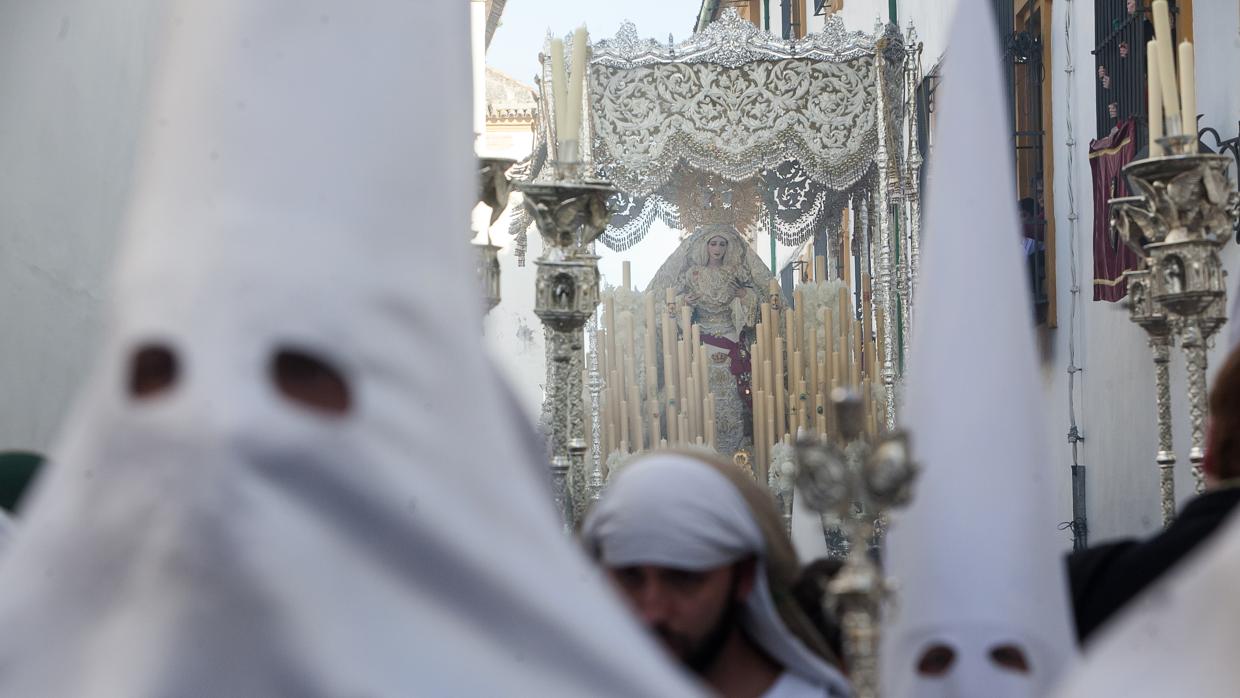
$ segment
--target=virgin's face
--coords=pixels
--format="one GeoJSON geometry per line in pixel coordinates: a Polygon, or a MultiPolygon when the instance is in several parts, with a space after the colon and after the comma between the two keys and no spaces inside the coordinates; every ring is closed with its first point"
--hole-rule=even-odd
{"type": "Polygon", "coordinates": [[[713,237],[707,242],[708,256],[708,260],[712,263],[721,263],[725,257],[729,243],[724,237],[713,237]]]}

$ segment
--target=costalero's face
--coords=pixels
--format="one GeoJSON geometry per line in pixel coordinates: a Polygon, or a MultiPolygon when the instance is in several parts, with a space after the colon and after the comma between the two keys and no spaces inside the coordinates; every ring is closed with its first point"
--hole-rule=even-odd
{"type": "Polygon", "coordinates": [[[694,571],[650,565],[636,565],[607,569],[608,574],[641,622],[658,637],[666,649],[692,670],[700,672],[710,667],[737,620],[736,613],[751,589],[754,570],[752,562],[744,561],[704,571],[694,571]]]}
{"type": "Polygon", "coordinates": [[[716,236],[710,239],[707,244],[708,256],[708,260],[713,263],[721,263],[725,257],[729,243],[726,238],[716,236]]]}

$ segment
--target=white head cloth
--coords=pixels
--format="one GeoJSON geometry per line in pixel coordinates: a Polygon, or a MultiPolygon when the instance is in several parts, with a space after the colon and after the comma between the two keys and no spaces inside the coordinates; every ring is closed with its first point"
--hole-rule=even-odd
{"type": "Polygon", "coordinates": [[[476,184],[471,141],[468,9],[461,1],[187,0],[167,8],[168,26],[99,363],[55,449],[56,456],[0,569],[0,696],[680,696],[698,692],[607,590],[601,575],[561,532],[530,436],[483,355],[477,285],[466,243],[476,184]],[[343,417],[325,417],[283,398],[269,377],[273,353],[289,345],[331,360],[348,379],[353,405],[343,417]],[[135,348],[148,341],[171,347],[181,368],[170,392],[140,402],[128,396],[125,375],[135,348]]]}
{"type": "Polygon", "coordinates": [[[848,695],[848,684],[839,671],[815,654],[787,628],[776,607],[767,578],[767,545],[764,534],[739,490],[714,467],[682,453],[666,452],[647,456],[626,467],[611,480],[598,503],[586,518],[582,534],[585,543],[606,567],[650,565],[698,571],[717,568],[755,555],[756,559],[755,585],[744,606],[741,622],[748,635],[787,670],[840,695],[848,695]]]}
{"type": "Polygon", "coordinates": [[[883,632],[883,695],[888,698],[1043,696],[1071,658],[1074,646],[1065,577],[1060,557],[1050,461],[1043,446],[1042,406],[1026,273],[1021,256],[1010,138],[1002,88],[992,9],[982,0],[962,0],[957,7],[939,100],[935,156],[932,160],[922,267],[917,296],[918,318],[911,343],[908,391],[902,422],[911,430],[914,455],[924,467],[911,507],[892,516],[887,563],[901,590],[883,632]],[[919,656],[937,642],[954,649],[956,659],[945,674],[933,678],[917,673],[919,656]],[[1011,643],[1023,649],[1031,672],[1015,674],[991,661],[992,648],[1011,643]]]}
{"type": "Polygon", "coordinates": [[[1196,698],[1232,698],[1240,686],[1240,668],[1235,649],[1240,646],[1240,605],[1236,600],[1237,581],[1240,577],[1240,518],[1234,517],[1200,549],[1190,554],[1175,571],[1142,594],[1090,645],[1080,666],[1066,680],[1055,695],[1064,698],[1104,696],[1146,697],[1189,696],[1196,698]]]}

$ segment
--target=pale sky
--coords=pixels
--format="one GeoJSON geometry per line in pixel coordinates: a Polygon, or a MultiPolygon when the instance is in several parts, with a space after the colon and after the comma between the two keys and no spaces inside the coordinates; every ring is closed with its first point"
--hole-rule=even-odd
{"type": "Polygon", "coordinates": [[[613,37],[625,19],[634,21],[640,34],[665,43],[670,32],[679,42],[691,34],[696,15],[701,5],[701,0],[508,0],[501,21],[487,54],[487,64],[531,85],[538,70],[537,56],[541,49],[548,29],[560,35],[568,34],[582,23],[586,24],[593,40],[613,37]]]}
{"type": "MultiPolygon", "coordinates": [[[[665,42],[671,33],[680,42],[690,35],[702,0],[508,0],[502,19],[487,53],[487,64],[531,86],[538,71],[538,56],[549,28],[559,35],[567,34],[583,23],[587,24],[592,40],[612,37],[626,19],[634,22],[640,34],[665,42]]],[[[599,246],[603,258],[599,264],[606,284],[620,284],[622,261],[631,261],[633,265],[633,284],[640,288],[645,286],[664,260],[678,246],[678,235],[657,222],[650,234],[634,248],[618,254],[599,246]]]]}

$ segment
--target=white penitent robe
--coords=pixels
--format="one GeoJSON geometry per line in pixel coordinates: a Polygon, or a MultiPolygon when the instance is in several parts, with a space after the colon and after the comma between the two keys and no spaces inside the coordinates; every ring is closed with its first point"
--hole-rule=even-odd
{"type": "Polygon", "coordinates": [[[169,696],[677,696],[698,694],[607,589],[600,575],[562,533],[534,442],[486,360],[479,336],[481,306],[466,240],[476,184],[469,126],[468,9],[460,0],[262,0],[185,0],[166,7],[168,24],[96,367],[53,451],[55,455],[0,566],[0,696],[146,697],[169,696]],[[340,396],[328,410],[289,385],[340,396]]]}

